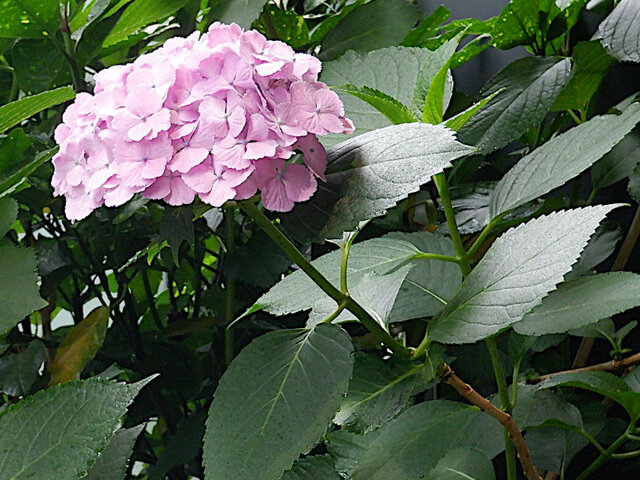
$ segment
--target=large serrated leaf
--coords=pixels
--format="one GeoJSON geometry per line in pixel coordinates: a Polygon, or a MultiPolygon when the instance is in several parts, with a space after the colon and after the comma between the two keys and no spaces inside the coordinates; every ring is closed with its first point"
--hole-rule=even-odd
{"type": "Polygon", "coordinates": [[[435,468],[439,460],[452,450],[459,448],[475,448],[481,450],[491,458],[501,450],[502,429],[494,419],[464,404],[443,400],[436,400],[423,403],[410,408],[396,419],[386,424],[372,434],[378,435],[364,451],[357,452],[359,458],[352,474],[353,480],[366,480],[413,479],[419,478],[435,468]]]}
{"type": "MultiPolygon", "coordinates": [[[[384,275],[395,270],[410,260],[421,251],[454,256],[455,251],[451,242],[448,238],[427,232],[417,232],[411,234],[395,233],[356,244],[351,248],[347,272],[348,284],[350,289],[359,284],[366,275],[373,273],[384,275]]],[[[461,277],[458,267],[452,263],[429,260],[419,260],[407,276],[401,287],[390,315],[394,322],[436,314],[454,293],[461,281],[461,277]]],[[[281,315],[312,309],[329,297],[301,271],[296,271],[283,279],[270,290],[257,300],[256,304],[273,314],[281,315]],[[298,292],[305,292],[304,297],[298,292]]],[[[340,284],[340,270],[341,252],[337,249],[311,262],[337,289],[340,284]]]]}
{"type": "Polygon", "coordinates": [[[2,480],[54,479],[59,480],[76,480],[89,470],[114,435],[127,408],[147,381],[131,384],[119,383],[96,379],[71,382],[44,390],[11,406],[0,414],[0,430],[5,433],[0,437],[0,468],[2,480]]]}
{"type": "Polygon", "coordinates": [[[326,172],[326,183],[320,184],[316,193],[309,201],[299,204],[289,213],[282,215],[283,226],[298,240],[321,242],[328,238],[340,238],[343,232],[353,230],[360,222],[380,215],[430,180],[432,176],[443,171],[453,160],[474,152],[473,148],[457,142],[452,131],[443,126],[414,123],[386,127],[347,140],[328,150],[328,164],[326,172]]]}
{"type": "Polygon", "coordinates": [[[593,233],[606,214],[617,206],[596,206],[556,212],[537,218],[508,231],[497,239],[480,262],[467,277],[454,297],[443,311],[429,325],[428,332],[431,339],[444,343],[472,343],[495,334],[519,321],[562,281],[564,275],[570,270],[593,233]]]}
{"type": "Polygon", "coordinates": [[[285,469],[289,469],[300,454],[308,452],[323,435],[338,407],[341,396],[347,389],[352,370],[352,346],[349,336],[339,326],[323,324],[311,329],[283,330],[269,333],[255,340],[238,355],[220,381],[211,406],[205,434],[203,459],[207,480],[225,480],[232,478],[239,480],[270,480],[280,477],[285,469]]]}
{"type": "Polygon", "coordinates": [[[624,138],[640,120],[640,104],[636,103],[630,106],[620,115],[606,115],[595,117],[587,122],[583,123],[552,139],[523,158],[505,175],[492,192],[490,206],[490,216],[493,218],[541,196],[562,185],[588,168],[624,138]]]}
{"type": "Polygon", "coordinates": [[[15,101],[0,107],[0,134],[12,127],[43,110],[47,109],[74,98],[76,94],[71,87],[63,87],[44,92],[15,101]]]}
{"type": "Polygon", "coordinates": [[[571,77],[571,63],[569,59],[557,57],[526,57],[515,61],[506,67],[490,80],[482,89],[481,96],[487,96],[504,88],[460,130],[460,137],[463,142],[477,146],[487,153],[498,149],[515,140],[531,128],[538,125],[544,118],[556,99],[571,77]]]}
{"type": "Polygon", "coordinates": [[[610,55],[621,61],[640,62],[640,3],[636,0],[622,0],[605,20],[600,24],[598,32],[601,38],[602,43],[610,55]]]}
{"type": "Polygon", "coordinates": [[[555,291],[543,299],[542,303],[535,308],[520,321],[514,325],[514,330],[523,335],[543,335],[555,333],[563,333],[569,330],[592,324],[621,312],[640,305],[640,275],[629,272],[615,272],[578,278],[562,285],[555,291]]]}

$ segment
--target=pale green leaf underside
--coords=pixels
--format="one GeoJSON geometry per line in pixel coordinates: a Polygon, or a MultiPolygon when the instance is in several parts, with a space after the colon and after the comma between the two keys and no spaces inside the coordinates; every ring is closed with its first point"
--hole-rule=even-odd
{"type": "Polygon", "coordinates": [[[640,3],[636,0],[622,0],[608,17],[600,24],[598,33],[601,37],[602,44],[610,55],[621,61],[640,62],[640,3]]]}
{"type": "Polygon", "coordinates": [[[600,222],[616,206],[596,206],[556,212],[537,218],[508,231],[496,240],[484,257],[465,280],[457,293],[444,310],[429,325],[429,335],[432,340],[444,343],[472,343],[495,334],[519,321],[562,281],[563,277],[571,268],[600,222]]]}
{"type": "Polygon", "coordinates": [[[490,217],[494,217],[541,196],[562,185],[588,168],[610,150],[628,134],[640,120],[640,104],[634,103],[620,115],[606,115],[595,117],[587,122],[583,123],[552,139],[523,158],[505,175],[492,192],[490,204],[490,217]]]}
{"type": "Polygon", "coordinates": [[[281,476],[284,470],[289,469],[300,454],[308,452],[325,432],[338,407],[341,396],[347,391],[352,369],[352,345],[349,337],[339,326],[323,324],[311,329],[297,329],[274,331],[256,339],[239,354],[223,376],[216,390],[206,427],[203,461],[207,480],[272,480],[281,476]]]}
{"type": "Polygon", "coordinates": [[[88,471],[114,435],[128,406],[146,382],[130,384],[91,379],[84,381],[75,381],[48,388],[10,407],[0,415],[0,430],[3,434],[0,438],[0,469],[2,479],[9,480],[55,479],[60,480],[75,480],[88,471]]]}
{"type": "Polygon", "coordinates": [[[614,272],[604,274],[582,277],[563,284],[555,291],[543,299],[542,303],[535,308],[520,321],[514,325],[514,330],[523,335],[542,335],[565,332],[569,330],[592,324],[626,310],[640,305],[640,275],[629,272],[614,272]]]}

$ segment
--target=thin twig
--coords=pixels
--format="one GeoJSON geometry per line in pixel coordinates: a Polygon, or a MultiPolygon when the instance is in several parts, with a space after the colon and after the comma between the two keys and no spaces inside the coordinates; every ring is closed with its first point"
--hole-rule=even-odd
{"type": "Polygon", "coordinates": [[[613,360],[589,366],[566,370],[543,375],[535,379],[530,383],[538,383],[547,379],[555,376],[573,373],[583,372],[606,371],[618,371],[640,362],[640,352],[620,360],[613,360]]]}
{"type": "Polygon", "coordinates": [[[495,406],[486,398],[479,394],[468,384],[459,378],[447,364],[443,364],[438,372],[442,381],[455,389],[460,395],[479,408],[485,413],[499,421],[507,431],[509,436],[515,445],[518,455],[521,464],[525,475],[528,480],[542,480],[542,478],[533,464],[529,450],[521,432],[514,421],[511,415],[501,410],[495,406]]]}

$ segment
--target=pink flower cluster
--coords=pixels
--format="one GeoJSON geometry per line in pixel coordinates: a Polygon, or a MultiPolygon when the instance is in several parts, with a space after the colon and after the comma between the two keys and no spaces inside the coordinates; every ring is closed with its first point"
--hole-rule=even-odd
{"type": "Polygon", "coordinates": [[[61,148],[53,160],[55,169],[52,181],[55,194],[66,196],[66,216],[74,221],[84,218],[100,205],[121,206],[137,193],[152,199],[161,199],[172,205],[189,204],[197,194],[202,201],[218,207],[229,199],[246,199],[260,191],[265,208],[277,211],[289,211],[295,203],[308,200],[317,188],[316,177],[322,179],[326,164],[326,153],[316,136],[331,133],[352,133],[353,125],[344,115],[343,106],[337,95],[317,80],[321,65],[315,57],[295,52],[285,43],[268,40],[256,31],[243,31],[239,26],[216,23],[201,38],[197,32],[186,38],[172,38],[156,51],[141,56],[131,64],[110,67],[95,75],[95,94],[81,93],[63,115],[63,123],[56,129],[55,138],[61,148]],[[296,150],[303,152],[304,164],[297,164],[289,160],[296,150]]]}

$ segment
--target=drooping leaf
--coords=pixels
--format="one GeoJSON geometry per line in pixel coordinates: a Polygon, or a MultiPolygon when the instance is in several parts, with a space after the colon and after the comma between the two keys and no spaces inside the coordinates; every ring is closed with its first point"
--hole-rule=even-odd
{"type": "Polygon", "coordinates": [[[358,87],[348,84],[333,88],[335,90],[348,93],[366,102],[377,110],[387,118],[391,123],[395,125],[403,123],[409,123],[417,121],[408,108],[397,100],[375,89],[368,87],[358,87]]]}
{"type": "Polygon", "coordinates": [[[609,186],[631,175],[638,164],[640,164],[640,135],[635,131],[626,136],[605,156],[592,167],[592,181],[594,188],[599,189],[609,186]]]}
{"type": "Polygon", "coordinates": [[[37,283],[36,268],[37,261],[33,249],[9,245],[0,247],[0,278],[12,280],[0,282],[0,335],[11,329],[19,321],[34,311],[48,305],[40,296],[37,283]]]}
{"type": "Polygon", "coordinates": [[[84,480],[124,480],[130,457],[132,453],[134,445],[140,433],[144,428],[144,424],[140,426],[118,430],[113,437],[108,445],[102,452],[84,480]]]}
{"type": "MultiPolygon", "coordinates": [[[[131,3],[123,13],[111,32],[105,40],[102,46],[107,47],[118,43],[137,33],[143,28],[156,21],[162,20],[167,17],[186,4],[188,0],[138,0],[131,3]]],[[[240,2],[225,2],[225,4],[236,3],[234,4],[247,3],[247,0],[240,2]]],[[[238,8],[239,4],[234,6],[238,8]]]]}
{"type": "Polygon", "coordinates": [[[71,100],[75,97],[75,93],[71,87],[62,87],[57,89],[40,93],[39,94],[23,98],[0,107],[0,134],[30,117],[48,108],[50,108],[66,101],[71,100]]]}
{"type": "Polygon", "coordinates": [[[0,436],[0,462],[3,466],[2,474],[3,478],[14,480],[54,478],[58,480],[76,480],[92,466],[118,429],[120,421],[128,406],[148,380],[132,384],[119,383],[96,379],[70,382],[43,390],[11,406],[0,414],[0,430],[13,433],[0,436]]]}
{"type": "Polygon", "coordinates": [[[286,471],[282,477],[282,480],[341,480],[342,477],[336,472],[331,459],[328,455],[315,455],[306,457],[297,461],[294,465],[291,470],[286,471]]]}
{"type": "Polygon", "coordinates": [[[24,351],[17,353],[4,355],[0,360],[0,391],[4,393],[15,397],[28,395],[34,382],[37,380],[40,369],[46,357],[46,349],[41,341],[34,340],[29,343],[24,351]]]}
{"type": "Polygon", "coordinates": [[[13,224],[17,217],[18,209],[18,204],[14,199],[10,198],[0,198],[0,239],[8,232],[13,224]]]}
{"type": "Polygon", "coordinates": [[[60,8],[58,2],[47,0],[9,0],[2,3],[2,16],[0,20],[0,38],[44,38],[48,35],[52,35],[60,28],[60,8]]]}
{"type": "Polygon", "coordinates": [[[267,0],[226,0],[222,2],[217,2],[214,6],[214,18],[225,24],[235,23],[246,29],[250,28],[253,21],[257,19],[267,0]]]}
{"type": "Polygon", "coordinates": [[[445,343],[472,343],[495,334],[519,321],[562,281],[563,276],[569,271],[600,222],[615,206],[597,206],[556,212],[537,218],[508,231],[496,240],[480,262],[466,278],[457,293],[442,312],[429,325],[429,336],[433,340],[445,343]]]}
{"type": "MultiPolygon", "coordinates": [[[[373,273],[383,275],[394,271],[402,265],[408,262],[421,251],[449,255],[454,255],[454,249],[450,239],[427,232],[417,232],[410,234],[391,234],[352,245],[347,271],[348,285],[350,289],[359,284],[365,275],[373,273]]],[[[438,312],[455,292],[461,281],[461,277],[458,267],[452,263],[429,260],[419,260],[408,274],[395,301],[390,316],[395,322],[423,316],[430,316],[438,312]]],[[[296,271],[286,277],[255,302],[270,313],[277,315],[293,313],[311,308],[312,310],[326,298],[326,294],[320,289],[301,271],[296,271]],[[298,292],[305,292],[304,297],[298,292]]],[[[340,284],[340,268],[341,252],[337,250],[316,259],[312,263],[328,280],[338,288],[340,284]]],[[[335,302],[331,305],[335,309],[335,302]]]]}
{"type": "Polygon", "coordinates": [[[323,324],[311,329],[282,330],[269,333],[255,340],[239,354],[223,376],[217,388],[210,411],[204,441],[204,462],[206,475],[209,480],[238,479],[271,480],[280,476],[284,470],[289,469],[300,453],[309,451],[325,431],[337,409],[342,394],[347,391],[352,369],[352,345],[349,337],[339,326],[323,324]]]}
{"type": "Polygon", "coordinates": [[[400,43],[407,33],[420,19],[419,9],[405,0],[374,0],[366,4],[358,7],[347,15],[324,37],[319,57],[323,60],[331,60],[337,58],[348,50],[369,51],[400,43]]]}
{"type": "Polygon", "coordinates": [[[514,325],[514,330],[523,335],[543,335],[555,333],[563,333],[571,329],[593,324],[602,319],[640,305],[640,275],[629,272],[615,272],[578,278],[562,285],[548,296],[519,322],[514,325]]]}
{"type": "Polygon", "coordinates": [[[600,34],[602,43],[610,55],[621,61],[640,62],[640,4],[635,0],[622,0],[611,13],[599,26],[598,33],[600,34]]]}
{"type": "Polygon", "coordinates": [[[449,452],[439,461],[431,472],[428,477],[429,480],[495,480],[495,474],[491,460],[486,453],[479,450],[461,448],[463,449],[455,449],[449,452]]]}
{"type": "Polygon", "coordinates": [[[53,385],[79,379],[81,373],[87,362],[94,357],[104,342],[109,318],[109,308],[101,306],[94,309],[89,315],[70,330],[58,347],[54,358],[49,366],[49,370],[51,374],[50,385],[53,385]]]}
{"type": "Polygon", "coordinates": [[[526,57],[515,61],[506,67],[490,80],[480,92],[482,96],[488,96],[497,91],[503,89],[460,130],[460,137],[464,143],[476,145],[486,153],[500,148],[519,137],[531,128],[538,125],[546,115],[557,97],[569,81],[571,74],[571,60],[555,57],[526,57]]]}
{"type": "Polygon", "coordinates": [[[606,115],[595,117],[550,140],[519,161],[501,180],[492,193],[489,213],[492,218],[541,196],[562,185],[588,168],[606,153],[632,130],[640,118],[640,103],[630,105],[621,115],[606,115]]]}
{"type": "Polygon", "coordinates": [[[551,109],[552,111],[573,110],[585,110],[593,96],[597,91],[606,74],[614,61],[606,52],[599,41],[579,42],[573,49],[574,72],[570,81],[557,98],[551,109]]]}
{"type": "Polygon", "coordinates": [[[175,264],[179,266],[179,254],[182,243],[186,241],[189,245],[193,245],[195,237],[193,221],[193,211],[190,205],[179,207],[167,207],[163,213],[159,227],[159,238],[157,243],[161,245],[166,241],[170,247],[175,264]]]}
{"type": "Polygon", "coordinates": [[[367,220],[382,214],[401,200],[449,166],[451,161],[471,153],[473,149],[456,141],[453,132],[442,126],[414,123],[387,127],[346,140],[328,151],[328,164],[326,172],[326,183],[322,184],[311,200],[297,205],[291,212],[282,216],[283,225],[293,236],[302,241],[322,241],[327,238],[339,238],[343,232],[353,230],[361,220],[367,220]]]}
{"type": "MultiPolygon", "coordinates": [[[[415,84],[423,67],[435,60],[435,53],[425,48],[389,47],[366,53],[349,51],[337,60],[324,63],[321,76],[322,81],[333,87],[349,84],[359,87],[367,87],[375,89],[407,106],[412,105],[415,84]]],[[[345,115],[353,121],[356,128],[354,136],[391,125],[390,121],[375,108],[364,101],[351,95],[337,91],[345,107],[345,115]]],[[[343,135],[329,135],[322,138],[323,145],[330,146],[345,140],[343,135]]]]}
{"type": "Polygon", "coordinates": [[[500,442],[502,434],[499,424],[490,417],[464,404],[443,400],[434,400],[413,406],[394,420],[380,427],[375,438],[361,454],[353,471],[352,480],[415,479],[432,471],[440,460],[453,450],[458,448],[479,449],[491,458],[501,450],[502,446],[500,442]]]}

